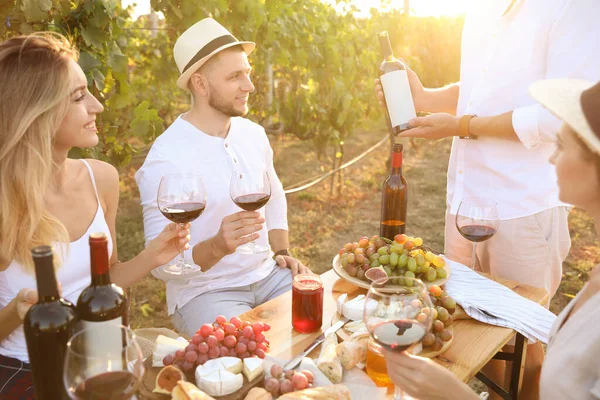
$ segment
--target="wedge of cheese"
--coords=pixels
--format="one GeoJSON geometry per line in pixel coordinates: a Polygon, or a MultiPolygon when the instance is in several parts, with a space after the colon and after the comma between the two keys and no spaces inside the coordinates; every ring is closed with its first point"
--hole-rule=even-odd
{"type": "Polygon", "coordinates": [[[343,306],[343,315],[351,320],[356,321],[363,319],[364,301],[366,295],[359,295],[353,299],[344,303],[343,306]]]}
{"type": "Polygon", "coordinates": [[[199,388],[206,393],[212,396],[224,396],[232,393],[240,389],[243,385],[243,376],[240,374],[235,374],[224,369],[220,369],[212,372],[210,374],[201,376],[200,377],[196,376],[196,383],[199,388]]]}
{"type": "Polygon", "coordinates": [[[178,350],[185,350],[189,342],[183,338],[179,339],[173,339],[162,335],[158,335],[155,344],[155,349],[152,356],[152,363],[153,367],[163,367],[163,359],[166,355],[173,354],[178,350]]]}
{"type": "Polygon", "coordinates": [[[336,302],[337,310],[338,314],[343,315],[343,306],[346,301],[347,301],[348,296],[345,292],[338,297],[338,298],[336,302]]]}
{"type": "Polygon", "coordinates": [[[225,370],[235,374],[240,374],[243,368],[243,364],[241,359],[236,357],[222,357],[210,360],[209,360],[202,365],[199,365],[196,369],[195,374],[197,381],[199,377],[206,376],[216,371],[225,370]]]}
{"type": "Polygon", "coordinates": [[[249,382],[253,381],[255,379],[264,373],[263,359],[256,357],[248,357],[243,360],[243,368],[242,372],[249,382]]]}
{"type": "Polygon", "coordinates": [[[365,304],[367,304],[367,311],[368,315],[372,315],[374,313],[378,303],[376,300],[371,299],[367,300],[364,295],[359,295],[353,299],[342,304],[342,314],[346,317],[353,321],[358,321],[362,320],[364,316],[365,304]]]}

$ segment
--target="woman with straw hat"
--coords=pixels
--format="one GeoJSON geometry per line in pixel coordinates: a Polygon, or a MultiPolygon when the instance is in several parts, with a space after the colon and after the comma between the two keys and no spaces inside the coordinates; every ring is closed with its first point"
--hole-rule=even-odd
{"type": "MultiPolygon", "coordinates": [[[[552,155],[550,162],[555,165],[561,200],[586,210],[594,219],[596,231],[600,234],[600,83],[593,85],[586,81],[566,79],[556,79],[536,82],[530,88],[531,95],[564,122],[559,134],[556,152],[552,155]]],[[[561,313],[554,324],[540,379],[540,399],[600,399],[600,326],[597,322],[600,318],[600,265],[590,273],[590,280],[561,313]]],[[[464,383],[458,380],[451,372],[428,359],[401,353],[386,352],[386,357],[389,375],[396,385],[412,396],[421,399],[478,399],[477,395],[464,383]]]]}

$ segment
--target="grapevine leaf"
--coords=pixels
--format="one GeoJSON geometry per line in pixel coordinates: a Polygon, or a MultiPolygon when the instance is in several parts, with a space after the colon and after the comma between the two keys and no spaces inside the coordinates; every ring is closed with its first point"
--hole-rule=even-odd
{"type": "Polygon", "coordinates": [[[82,52],[80,55],[79,60],[79,64],[85,73],[86,72],[93,70],[92,69],[100,67],[101,65],[100,61],[97,60],[94,56],[87,52],[82,52]]]}
{"type": "Polygon", "coordinates": [[[93,25],[88,25],[84,28],[82,25],[81,30],[81,34],[87,45],[95,47],[99,49],[103,47],[104,42],[106,41],[107,37],[106,33],[102,30],[93,25]]]}
{"type": "Polygon", "coordinates": [[[103,91],[105,87],[105,78],[103,74],[97,69],[93,69],[92,72],[92,77],[95,84],[98,89],[98,90],[103,91]]]}

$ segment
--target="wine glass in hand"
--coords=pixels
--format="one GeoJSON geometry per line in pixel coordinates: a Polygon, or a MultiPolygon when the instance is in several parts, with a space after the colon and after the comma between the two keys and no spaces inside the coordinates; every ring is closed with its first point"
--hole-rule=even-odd
{"type": "MultiPolygon", "coordinates": [[[[419,279],[405,277],[402,285],[387,289],[384,285],[389,278],[381,278],[372,282],[368,291],[364,311],[364,320],[372,339],[388,350],[400,352],[409,350],[420,343],[431,328],[433,317],[433,305],[430,299],[427,286],[419,279]]],[[[395,387],[394,400],[403,400],[402,389],[395,387]]]]}
{"type": "Polygon", "coordinates": [[[494,200],[482,197],[480,198],[466,198],[462,200],[459,206],[456,217],[456,226],[461,235],[468,240],[473,242],[473,248],[471,264],[471,269],[475,269],[476,259],[476,247],[478,242],[484,241],[490,238],[497,232],[499,224],[499,218],[497,204],[494,200]]]}
{"type": "MultiPolygon", "coordinates": [[[[233,172],[230,183],[230,194],[231,198],[236,205],[246,211],[255,211],[263,207],[269,201],[271,194],[271,188],[268,173],[264,170],[248,169],[250,170],[238,170],[233,172]]],[[[238,247],[236,251],[246,254],[254,254],[264,252],[269,250],[269,248],[256,245],[255,240],[249,243],[238,247]]]]}
{"type": "Polygon", "coordinates": [[[67,392],[71,399],[78,400],[125,400],[131,398],[140,387],[145,371],[143,364],[143,356],[134,333],[129,328],[119,325],[113,325],[109,323],[95,326],[80,331],[72,337],[67,344],[63,380],[67,392]]]}
{"type": "MultiPolygon", "coordinates": [[[[202,178],[198,175],[174,174],[169,174],[162,177],[159,187],[157,198],[158,208],[165,217],[173,222],[181,224],[182,228],[187,223],[193,221],[201,215],[205,208],[206,204],[206,193],[204,187],[202,178]]],[[[199,271],[200,267],[188,264],[184,258],[184,250],[182,249],[180,254],[179,261],[175,264],[170,265],[164,268],[165,273],[175,275],[184,275],[193,272],[199,271]]]]}

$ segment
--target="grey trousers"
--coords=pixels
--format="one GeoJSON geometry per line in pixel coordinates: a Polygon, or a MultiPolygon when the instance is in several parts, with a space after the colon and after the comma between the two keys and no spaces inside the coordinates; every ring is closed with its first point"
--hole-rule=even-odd
{"type": "Polygon", "coordinates": [[[269,276],[253,284],[239,287],[217,289],[198,295],[182,307],[177,307],[172,317],[172,322],[179,332],[185,333],[191,337],[205,323],[213,323],[218,315],[224,315],[227,319],[244,313],[263,303],[291,290],[292,280],[291,269],[275,267],[269,276]]]}

